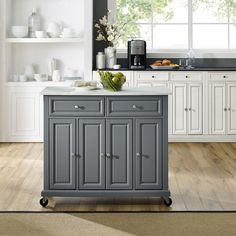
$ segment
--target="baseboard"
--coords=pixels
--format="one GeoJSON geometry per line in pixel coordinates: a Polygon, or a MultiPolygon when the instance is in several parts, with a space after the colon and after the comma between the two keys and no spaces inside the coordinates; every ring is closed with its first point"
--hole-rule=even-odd
{"type": "Polygon", "coordinates": [[[169,135],[169,142],[236,142],[236,135],[200,135],[169,135]]]}

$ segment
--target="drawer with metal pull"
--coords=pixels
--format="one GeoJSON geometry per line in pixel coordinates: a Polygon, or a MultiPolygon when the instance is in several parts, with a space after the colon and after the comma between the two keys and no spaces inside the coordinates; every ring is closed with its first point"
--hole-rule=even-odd
{"type": "Polygon", "coordinates": [[[190,80],[194,80],[201,81],[203,78],[203,74],[200,72],[177,72],[179,73],[172,72],[171,75],[171,79],[172,81],[177,80],[183,80],[187,81],[190,80]]]}
{"type": "Polygon", "coordinates": [[[98,97],[93,98],[91,97],[52,97],[54,98],[50,98],[49,105],[49,115],[56,116],[96,116],[96,117],[100,116],[104,116],[104,98],[98,97]]]}
{"type": "Polygon", "coordinates": [[[141,98],[135,97],[123,98],[113,97],[107,99],[107,115],[110,116],[134,116],[132,115],[140,116],[162,116],[163,112],[163,106],[162,102],[163,102],[161,97],[155,97],[141,98]]]}

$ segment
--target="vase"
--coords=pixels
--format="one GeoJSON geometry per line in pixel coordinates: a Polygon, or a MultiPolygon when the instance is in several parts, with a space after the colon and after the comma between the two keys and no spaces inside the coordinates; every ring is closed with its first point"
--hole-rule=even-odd
{"type": "Polygon", "coordinates": [[[114,65],[118,64],[117,63],[116,53],[116,49],[113,47],[108,47],[106,48],[105,49],[106,68],[109,69],[113,69],[114,65]]]}

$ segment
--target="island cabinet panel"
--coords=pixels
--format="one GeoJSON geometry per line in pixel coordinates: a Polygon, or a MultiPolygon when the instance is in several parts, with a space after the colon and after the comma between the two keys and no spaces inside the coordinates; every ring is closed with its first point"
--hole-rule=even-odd
{"type": "Polygon", "coordinates": [[[106,145],[107,161],[106,165],[107,169],[106,168],[107,178],[107,189],[132,189],[132,145],[133,136],[132,119],[120,119],[118,120],[107,120],[106,133],[106,145]]]}
{"type": "Polygon", "coordinates": [[[49,124],[50,128],[49,135],[49,153],[50,157],[49,161],[50,161],[49,165],[50,169],[50,189],[76,189],[75,174],[76,168],[74,155],[75,153],[75,119],[50,119],[49,124]]]}
{"type": "Polygon", "coordinates": [[[167,204],[171,204],[171,200],[168,200],[170,195],[168,187],[168,95],[158,95],[155,89],[150,95],[142,95],[138,96],[130,95],[115,95],[108,96],[106,91],[105,96],[66,96],[64,95],[56,97],[52,95],[44,97],[45,134],[44,183],[43,197],[61,197],[65,196],[72,197],[85,197],[89,196],[100,197],[108,196],[113,197],[126,196],[163,197],[167,204]],[[85,109],[83,113],[75,115],[73,111],[73,106],[78,102],[86,107],[87,101],[104,101],[104,112],[102,117],[97,117],[91,114],[89,109],[85,109]],[[60,101],[56,107],[57,112],[63,112],[61,116],[57,113],[51,112],[52,101],[60,101]],[[65,105],[64,101],[69,102],[69,106],[65,105]]]}
{"type": "Polygon", "coordinates": [[[79,122],[78,138],[79,156],[79,189],[105,189],[105,160],[104,156],[105,150],[105,119],[80,119],[79,122]]]}
{"type": "Polygon", "coordinates": [[[162,128],[163,128],[161,119],[138,119],[136,123],[136,189],[162,189],[162,154],[163,150],[162,145],[163,138],[162,137],[162,128]]]}

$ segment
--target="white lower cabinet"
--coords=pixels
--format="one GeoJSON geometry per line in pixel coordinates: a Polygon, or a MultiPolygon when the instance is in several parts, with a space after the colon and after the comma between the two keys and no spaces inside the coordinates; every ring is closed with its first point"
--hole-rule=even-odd
{"type": "Polygon", "coordinates": [[[8,124],[6,128],[7,129],[6,136],[7,141],[12,142],[39,142],[43,141],[43,119],[42,121],[43,115],[43,108],[42,97],[40,93],[42,89],[36,88],[38,89],[32,88],[24,88],[10,87],[7,92],[8,96],[8,102],[7,100],[8,105],[6,121],[8,124]]]}
{"type": "Polygon", "coordinates": [[[172,107],[173,109],[172,115],[173,129],[173,134],[187,134],[187,124],[186,119],[187,121],[187,115],[186,111],[187,107],[187,84],[173,84],[172,107]]]}
{"type": "Polygon", "coordinates": [[[202,98],[203,94],[202,87],[202,83],[173,83],[172,88],[173,88],[172,103],[172,107],[173,113],[172,111],[173,134],[176,135],[198,134],[198,135],[203,133],[203,111],[202,98]]]}
{"type": "Polygon", "coordinates": [[[227,83],[227,100],[228,104],[227,127],[228,134],[236,134],[236,83],[227,83]]]}
{"type": "Polygon", "coordinates": [[[212,82],[214,83],[210,83],[210,97],[211,101],[210,103],[211,107],[210,112],[211,134],[220,135],[230,134],[235,135],[236,133],[236,82],[212,82]]]}

